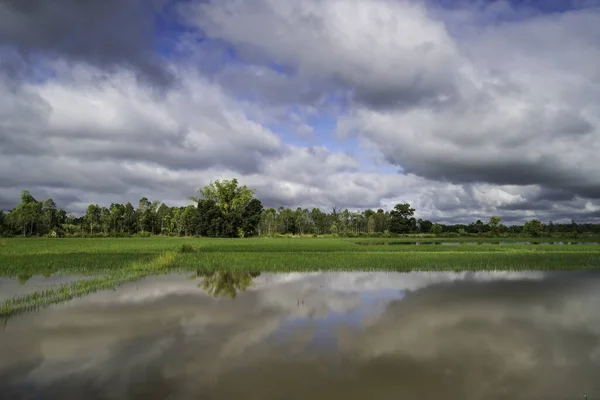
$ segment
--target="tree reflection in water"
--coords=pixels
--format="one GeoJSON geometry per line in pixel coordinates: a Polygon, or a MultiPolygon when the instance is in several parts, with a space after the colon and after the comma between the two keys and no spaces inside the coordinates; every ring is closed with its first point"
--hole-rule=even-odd
{"type": "Polygon", "coordinates": [[[189,278],[202,278],[202,280],[198,287],[202,287],[211,297],[228,296],[232,298],[236,298],[238,292],[242,292],[251,286],[254,278],[259,276],[260,272],[224,272],[220,271],[214,272],[205,272],[197,270],[195,275],[189,278]]]}

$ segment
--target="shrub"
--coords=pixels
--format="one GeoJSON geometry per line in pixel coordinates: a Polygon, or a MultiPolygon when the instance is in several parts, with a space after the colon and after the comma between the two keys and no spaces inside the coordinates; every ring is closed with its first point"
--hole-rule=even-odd
{"type": "Polygon", "coordinates": [[[195,253],[197,250],[195,248],[188,244],[183,244],[180,248],[180,252],[183,253],[195,253]]]}

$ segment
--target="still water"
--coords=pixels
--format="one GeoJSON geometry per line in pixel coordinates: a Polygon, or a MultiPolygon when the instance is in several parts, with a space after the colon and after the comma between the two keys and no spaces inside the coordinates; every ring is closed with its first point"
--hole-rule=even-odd
{"type": "Polygon", "coordinates": [[[8,320],[0,331],[0,399],[335,399],[487,399],[582,399],[585,392],[590,400],[600,399],[600,273],[335,273],[238,275],[203,277],[192,274],[157,276],[8,320]]]}

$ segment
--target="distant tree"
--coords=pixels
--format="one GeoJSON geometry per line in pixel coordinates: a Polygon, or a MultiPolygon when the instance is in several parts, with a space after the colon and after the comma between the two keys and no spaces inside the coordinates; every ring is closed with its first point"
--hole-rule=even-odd
{"type": "Polygon", "coordinates": [[[157,223],[159,227],[159,232],[160,234],[164,234],[167,230],[168,223],[167,225],[167,223],[169,218],[168,217],[170,213],[170,208],[164,203],[162,203],[156,212],[156,217],[157,223]]]}
{"type": "Polygon", "coordinates": [[[397,204],[394,208],[390,213],[390,232],[395,233],[407,233],[411,231],[413,224],[416,225],[416,221],[411,221],[410,217],[414,215],[415,209],[410,207],[408,203],[402,204],[397,204]]]}
{"type": "Polygon", "coordinates": [[[331,225],[329,230],[331,234],[338,234],[339,230],[336,222],[333,222],[331,225]]]}
{"type": "MultiPolygon", "coordinates": [[[[241,213],[253,197],[255,191],[244,186],[239,186],[237,179],[235,179],[219,181],[221,180],[212,181],[203,188],[197,190],[203,199],[214,201],[221,209],[224,215],[228,215],[231,213],[241,213]]],[[[189,197],[189,199],[197,203],[201,199],[196,197],[189,197]]]]}
{"type": "Polygon", "coordinates": [[[110,217],[111,225],[113,233],[119,232],[123,230],[124,221],[125,207],[121,204],[116,203],[112,203],[110,207],[110,217]]]}
{"type": "Polygon", "coordinates": [[[443,232],[443,226],[438,223],[436,223],[432,225],[431,229],[431,233],[437,236],[441,235],[443,232]]]}
{"type": "Polygon", "coordinates": [[[9,229],[8,224],[8,219],[4,211],[0,210],[0,235],[4,235],[8,233],[9,229]]]}
{"type": "Polygon", "coordinates": [[[500,217],[492,216],[488,224],[490,231],[493,235],[498,236],[500,232],[499,231],[499,225],[501,221],[501,219],[500,217]]]}
{"type": "Polygon", "coordinates": [[[90,204],[87,208],[85,217],[86,223],[90,231],[90,234],[93,234],[94,228],[98,226],[100,222],[101,212],[100,207],[96,204],[90,204]]]}
{"type": "Polygon", "coordinates": [[[419,232],[424,233],[429,233],[433,225],[432,221],[419,219],[417,222],[417,227],[418,225],[419,232]]]}
{"type": "Polygon", "coordinates": [[[129,201],[124,207],[123,216],[123,221],[124,229],[127,233],[132,234],[137,231],[137,222],[136,213],[132,205],[129,201]]]}
{"type": "Polygon", "coordinates": [[[56,205],[53,199],[49,198],[42,203],[42,208],[41,223],[44,227],[44,233],[46,233],[58,226],[58,210],[56,205]]]}
{"type": "Polygon", "coordinates": [[[524,223],[523,229],[524,233],[528,235],[533,237],[537,237],[541,236],[543,230],[543,226],[541,222],[536,219],[534,219],[530,221],[524,223]]]}
{"type": "Polygon", "coordinates": [[[261,201],[255,198],[252,198],[245,207],[242,213],[242,224],[241,228],[246,236],[253,236],[257,234],[258,228],[260,221],[261,215],[263,210],[263,206],[261,201]]]}
{"type": "Polygon", "coordinates": [[[200,226],[200,217],[197,208],[189,204],[184,210],[181,216],[181,227],[183,231],[186,236],[190,235],[194,235],[197,233],[200,226]]]}

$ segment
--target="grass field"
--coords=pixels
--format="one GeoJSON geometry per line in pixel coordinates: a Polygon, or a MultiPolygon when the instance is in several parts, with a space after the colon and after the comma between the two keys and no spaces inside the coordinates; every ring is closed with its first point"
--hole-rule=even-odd
{"type": "MultiPolygon", "coordinates": [[[[62,273],[97,274],[128,268],[134,263],[147,263],[162,253],[171,251],[179,254],[173,267],[188,270],[230,270],[234,271],[279,272],[325,270],[380,270],[397,271],[420,270],[495,270],[600,269],[600,245],[551,245],[495,244],[489,239],[472,240],[451,246],[430,244],[426,245],[389,245],[402,240],[317,238],[287,239],[260,238],[242,239],[174,238],[153,237],[147,238],[81,239],[5,239],[0,242],[0,276],[16,276],[20,274],[39,274],[62,273]],[[182,251],[182,247],[188,248],[187,252],[182,251]],[[369,242],[374,245],[363,245],[369,242]]],[[[528,239],[514,238],[501,241],[524,241],[528,239]]],[[[540,238],[535,241],[545,242],[557,240],[540,238]]],[[[600,241],[593,238],[587,240],[593,242],[600,241]]],[[[453,238],[446,242],[457,242],[453,238]]],[[[403,239],[412,242],[416,239],[403,239]]]]}
{"type": "MultiPolygon", "coordinates": [[[[600,269],[600,247],[598,238],[587,238],[588,245],[520,244],[496,244],[498,239],[470,239],[459,242],[453,239],[446,240],[447,245],[431,243],[432,239],[420,240],[420,245],[396,245],[400,242],[416,242],[414,238],[385,240],[379,239],[299,238],[211,239],[151,237],[146,238],[64,239],[0,239],[0,276],[17,277],[25,281],[33,275],[72,274],[91,276],[87,279],[13,298],[0,304],[0,317],[8,318],[21,313],[63,302],[101,290],[112,289],[124,283],[134,281],[150,275],[179,271],[193,271],[197,273],[217,271],[235,275],[261,272],[334,271],[399,271],[422,270],[436,271],[493,270],[571,270],[600,269]]],[[[528,241],[522,238],[503,239],[503,243],[528,241]]],[[[557,239],[539,238],[538,242],[552,242],[557,239]]]]}

